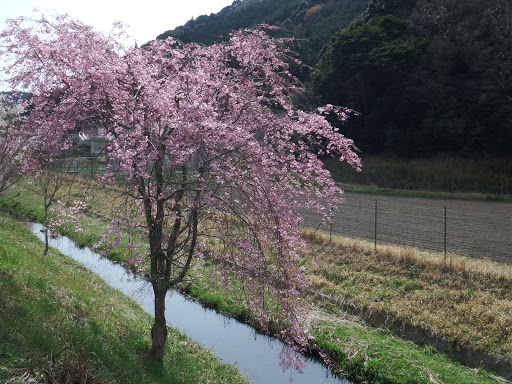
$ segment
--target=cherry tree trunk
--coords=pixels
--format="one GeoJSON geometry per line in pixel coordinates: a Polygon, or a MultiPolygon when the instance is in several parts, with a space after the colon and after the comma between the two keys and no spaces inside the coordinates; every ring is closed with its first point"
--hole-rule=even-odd
{"type": "Polygon", "coordinates": [[[167,329],[165,317],[165,301],[167,290],[166,283],[157,281],[152,283],[154,294],[154,316],[155,320],[151,331],[152,341],[152,345],[150,353],[150,356],[156,360],[163,360],[167,335],[167,329]]]}
{"type": "Polygon", "coordinates": [[[45,229],[44,227],[45,241],[45,249],[43,253],[44,256],[47,256],[49,249],[49,234],[48,221],[49,223],[48,213],[49,203],[46,197],[44,199],[44,221],[45,229]]]}

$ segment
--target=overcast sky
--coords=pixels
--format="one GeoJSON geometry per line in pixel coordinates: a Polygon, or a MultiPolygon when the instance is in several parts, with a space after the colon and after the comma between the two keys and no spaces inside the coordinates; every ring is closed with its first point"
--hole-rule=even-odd
{"type": "Polygon", "coordinates": [[[156,38],[159,34],[184,24],[193,17],[196,18],[201,15],[216,13],[226,6],[231,5],[233,0],[102,0],[0,0],[0,29],[5,28],[5,19],[14,18],[21,16],[34,16],[33,10],[36,8],[43,12],[50,10],[68,14],[72,17],[92,26],[106,34],[110,33],[113,21],[121,21],[129,25],[128,32],[136,41],[140,45],[156,38]]]}

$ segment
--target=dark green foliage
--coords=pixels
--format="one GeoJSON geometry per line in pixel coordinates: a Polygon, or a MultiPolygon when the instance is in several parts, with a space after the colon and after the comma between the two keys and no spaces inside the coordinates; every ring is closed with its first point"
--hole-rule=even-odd
{"type": "Polygon", "coordinates": [[[323,50],[321,58],[312,79],[315,91],[322,95],[323,101],[350,107],[360,112],[362,116],[349,122],[347,133],[364,152],[378,153],[382,151],[411,157],[426,156],[441,152],[470,156],[479,154],[502,155],[512,153],[512,90],[510,81],[512,76],[511,3],[503,0],[493,0],[458,2],[454,0],[417,0],[413,3],[396,0],[373,0],[363,18],[334,35],[328,47],[323,50]]]}
{"type": "Polygon", "coordinates": [[[237,0],[217,14],[205,15],[189,21],[185,25],[159,35],[156,39],[163,39],[171,36],[186,43],[191,42],[210,44],[222,37],[226,37],[231,31],[243,28],[248,28],[263,24],[281,27],[280,35],[291,36],[307,41],[298,48],[302,61],[309,65],[316,65],[318,52],[329,40],[333,33],[346,26],[356,18],[360,17],[366,8],[369,0],[327,0],[323,1],[285,0],[237,0]]]}
{"type": "MultiPolygon", "coordinates": [[[[333,37],[330,44],[323,52],[321,59],[313,76],[313,86],[330,103],[347,106],[360,112],[361,116],[349,122],[347,135],[355,139],[357,144],[365,150],[378,150],[386,138],[386,131],[382,129],[381,120],[401,112],[395,106],[400,89],[397,85],[405,82],[407,72],[416,65],[428,39],[407,36],[406,21],[387,14],[369,22],[358,21],[349,28],[338,32],[333,37]]],[[[399,128],[391,122],[388,127],[388,131],[393,132],[399,128]]]]}

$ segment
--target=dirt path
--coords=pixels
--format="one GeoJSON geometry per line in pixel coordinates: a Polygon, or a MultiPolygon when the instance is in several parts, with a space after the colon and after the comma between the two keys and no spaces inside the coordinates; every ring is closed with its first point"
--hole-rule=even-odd
{"type": "MultiPolygon", "coordinates": [[[[436,199],[389,196],[353,193],[345,193],[346,202],[336,215],[332,228],[332,234],[374,241],[375,227],[375,201],[377,201],[377,242],[404,245],[440,252],[444,251],[444,209],[446,206],[447,218],[447,252],[454,252],[476,258],[486,258],[497,261],[512,264],[512,203],[475,201],[469,200],[436,199]]],[[[330,227],[321,227],[319,215],[305,212],[304,216],[307,226],[329,231],[330,227]]]]}

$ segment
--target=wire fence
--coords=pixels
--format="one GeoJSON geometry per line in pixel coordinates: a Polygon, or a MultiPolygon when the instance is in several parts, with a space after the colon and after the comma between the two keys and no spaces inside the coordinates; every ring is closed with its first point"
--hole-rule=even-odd
{"type": "MultiPolygon", "coordinates": [[[[345,192],[346,201],[335,214],[333,222],[326,226],[321,224],[322,217],[314,212],[304,210],[303,215],[306,226],[324,231],[332,235],[364,239],[376,244],[389,244],[409,246],[424,250],[443,253],[455,253],[477,258],[486,258],[497,261],[512,264],[512,203],[465,200],[447,200],[376,195],[345,192]]],[[[107,161],[105,157],[88,158],[77,157],[65,159],[56,159],[54,166],[61,171],[94,177],[105,172],[107,161]]]]}
{"type": "Polygon", "coordinates": [[[335,215],[333,223],[322,226],[320,215],[310,212],[303,212],[306,226],[318,229],[331,234],[352,238],[361,238],[377,244],[389,244],[409,246],[429,251],[444,253],[455,253],[476,258],[485,258],[512,264],[512,204],[509,203],[396,197],[346,193],[346,202],[335,215]]]}
{"type": "Polygon", "coordinates": [[[364,163],[363,172],[357,172],[348,165],[330,160],[325,160],[327,168],[331,171],[332,176],[337,182],[352,185],[366,186],[370,188],[378,188],[402,190],[413,190],[435,192],[488,194],[504,196],[512,195],[512,162],[510,156],[501,158],[483,159],[476,161],[471,159],[438,155],[430,159],[407,160],[396,158],[388,158],[377,156],[367,156],[363,157],[364,163]]]}

